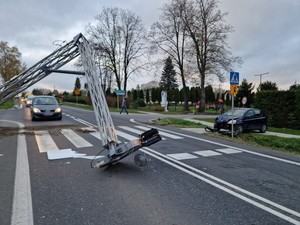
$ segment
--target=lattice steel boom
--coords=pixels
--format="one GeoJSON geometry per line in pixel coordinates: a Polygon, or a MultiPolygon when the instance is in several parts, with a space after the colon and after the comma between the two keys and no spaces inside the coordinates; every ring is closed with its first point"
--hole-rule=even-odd
{"type": "MultiPolygon", "coordinates": [[[[101,141],[103,146],[108,152],[94,167],[103,167],[115,163],[144,146],[149,146],[161,140],[161,137],[156,129],[151,129],[141,134],[138,139],[133,140],[126,143],[119,142],[110,112],[102,88],[100,79],[98,75],[93,56],[94,52],[89,43],[82,34],[78,34],[73,40],[59,48],[51,54],[40,61],[30,68],[6,82],[0,86],[0,104],[20,93],[58,69],[75,58],[80,55],[86,77],[88,87],[91,97],[101,141]]],[[[140,161],[142,157],[135,157],[140,161]]],[[[143,162],[138,164],[144,164],[143,162]]]]}

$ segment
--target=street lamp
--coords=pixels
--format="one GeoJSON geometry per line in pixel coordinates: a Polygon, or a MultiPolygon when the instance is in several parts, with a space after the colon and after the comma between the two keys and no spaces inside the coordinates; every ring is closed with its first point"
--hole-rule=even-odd
{"type": "Polygon", "coordinates": [[[260,76],[260,85],[261,87],[262,80],[262,76],[269,74],[269,72],[265,72],[267,73],[257,74],[253,75],[256,76],[260,76]]]}

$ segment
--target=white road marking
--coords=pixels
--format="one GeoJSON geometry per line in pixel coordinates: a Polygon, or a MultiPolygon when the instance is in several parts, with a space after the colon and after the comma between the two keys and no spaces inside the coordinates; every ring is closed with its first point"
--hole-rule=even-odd
{"type": "Polygon", "coordinates": [[[88,122],[78,118],[77,119],[73,119],[76,121],[88,126],[89,127],[94,127],[96,126],[88,122]]]}
{"type": "Polygon", "coordinates": [[[225,148],[223,149],[215,149],[216,151],[221,152],[226,154],[230,154],[241,153],[243,152],[235,149],[229,148],[225,148]]]}
{"type": "Polygon", "coordinates": [[[81,148],[94,146],[92,144],[87,141],[79,135],[72,130],[70,129],[62,129],[61,132],[76,148],[81,148]]]}
{"type": "MultiPolygon", "coordinates": [[[[164,132],[159,129],[157,130],[159,130],[159,134],[162,136],[168,137],[174,139],[183,139],[183,137],[179,136],[169,133],[164,132]]],[[[143,130],[147,131],[151,129],[151,128],[143,126],[134,126],[136,127],[143,130]]]]}
{"type": "MultiPolygon", "coordinates": [[[[28,157],[27,150],[27,146],[24,134],[18,134],[17,145],[16,168],[15,172],[14,191],[13,200],[11,221],[11,225],[21,225],[19,224],[27,225],[33,225],[33,220],[32,199],[31,190],[30,177],[28,157]]],[[[24,128],[24,124],[19,123],[17,122],[4,120],[0,120],[1,121],[18,124],[19,128],[24,128]]]]}
{"type": "MultiPolygon", "coordinates": [[[[123,126],[119,126],[119,128],[129,131],[133,133],[139,134],[139,136],[142,132],[140,130],[132,128],[133,127],[123,126]]],[[[167,140],[164,138],[162,138],[162,140],[167,140]]]]}
{"type": "Polygon", "coordinates": [[[279,211],[277,211],[273,208],[276,208],[296,217],[300,218],[300,213],[271,201],[248,191],[225,181],[195,168],[186,164],[171,158],[163,154],[153,150],[147,147],[146,148],[139,150],[157,159],[190,175],[211,185],[232,195],[246,202],[266,211],[295,225],[299,225],[299,221],[291,217],[286,215],[279,211]],[[259,201],[264,202],[267,206],[263,204],[258,202],[259,201]],[[245,195],[250,197],[243,196],[245,195]],[[244,195],[240,194],[243,193],[244,195]]]}
{"type": "Polygon", "coordinates": [[[64,159],[67,158],[73,158],[75,154],[75,152],[70,149],[63,149],[65,150],[53,151],[47,151],[47,154],[48,160],[64,159]]]}
{"type": "MultiPolygon", "coordinates": [[[[183,137],[185,137],[200,141],[228,148],[235,149],[244,152],[262,157],[268,158],[274,160],[280,161],[286,163],[298,166],[300,166],[300,162],[297,162],[289,160],[264,154],[248,150],[220,143],[208,140],[201,138],[196,137],[184,134],[159,128],[161,134],[162,129],[170,133],[172,133],[176,135],[180,135],[183,137]]],[[[134,119],[130,119],[131,122],[136,124],[140,124],[142,123],[135,122],[134,119]]],[[[159,129],[153,126],[148,126],[149,130],[150,128],[154,128],[159,129]]]]}
{"type": "Polygon", "coordinates": [[[223,154],[210,150],[203,150],[199,151],[192,152],[194,153],[201,156],[205,157],[216,156],[221,155],[223,154]]]}
{"type": "Polygon", "coordinates": [[[52,138],[48,131],[44,130],[40,131],[35,131],[35,136],[38,146],[40,152],[47,152],[49,150],[59,150],[59,149],[52,138]]]}
{"type": "Polygon", "coordinates": [[[118,130],[116,130],[117,134],[117,135],[129,140],[134,140],[139,138],[134,136],[133,136],[118,130]]]}
{"type": "Polygon", "coordinates": [[[90,136],[91,135],[100,140],[101,142],[101,137],[99,132],[98,131],[96,132],[90,132],[90,136]]]}
{"type": "Polygon", "coordinates": [[[197,156],[187,153],[176,153],[172,154],[167,154],[168,156],[173,158],[177,160],[181,160],[192,159],[198,158],[197,156]]]}

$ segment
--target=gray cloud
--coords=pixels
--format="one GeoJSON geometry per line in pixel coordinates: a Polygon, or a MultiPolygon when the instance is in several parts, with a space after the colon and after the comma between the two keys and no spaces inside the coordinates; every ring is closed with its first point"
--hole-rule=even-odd
{"type": "MultiPolygon", "coordinates": [[[[220,0],[220,9],[224,12],[228,12],[227,22],[233,26],[235,31],[230,34],[228,42],[233,54],[242,57],[244,62],[241,67],[234,69],[240,72],[240,79],[246,78],[249,82],[253,82],[257,87],[259,83],[259,78],[252,75],[269,71],[269,74],[263,77],[263,81],[269,80],[276,83],[282,89],[286,89],[295,82],[299,83],[300,59],[300,0],[253,0],[249,1],[241,0],[220,0]]],[[[0,40],[9,42],[10,44],[18,47],[26,64],[30,66],[49,54],[57,47],[53,42],[57,40],[69,41],[77,34],[84,31],[87,24],[94,22],[94,17],[101,12],[103,7],[118,7],[131,10],[141,17],[146,27],[150,28],[151,24],[158,19],[162,5],[169,0],[154,0],[150,1],[136,0],[90,0],[85,2],[77,0],[55,0],[49,1],[27,0],[0,0],[1,4],[0,13],[0,21],[1,25],[0,40]]],[[[41,81],[35,86],[55,87],[61,90],[70,90],[74,88],[75,76],[61,75],[56,74],[41,81]],[[62,82],[58,81],[62,77],[62,82]]],[[[144,83],[136,78],[135,82],[131,81],[132,87],[136,83],[144,83]]],[[[224,87],[229,86],[225,82],[224,87]]]]}

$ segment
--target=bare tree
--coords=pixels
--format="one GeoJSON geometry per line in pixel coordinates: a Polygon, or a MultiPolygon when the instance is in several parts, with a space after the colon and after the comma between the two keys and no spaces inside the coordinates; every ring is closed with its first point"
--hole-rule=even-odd
{"type": "Polygon", "coordinates": [[[224,81],[225,79],[224,73],[228,73],[235,62],[241,63],[241,59],[238,57],[233,57],[227,45],[228,34],[233,31],[232,26],[225,24],[224,20],[227,14],[228,13],[222,13],[218,8],[218,0],[190,0],[186,6],[183,18],[189,36],[193,42],[192,54],[198,71],[201,83],[201,101],[200,110],[205,111],[205,82],[208,75],[216,75],[220,81],[224,81]]]}
{"type": "Polygon", "coordinates": [[[152,51],[156,54],[158,50],[167,56],[170,56],[179,71],[179,74],[181,78],[181,82],[183,86],[184,94],[184,110],[189,112],[188,101],[188,97],[186,85],[186,79],[187,77],[185,69],[185,61],[187,42],[187,31],[184,23],[182,20],[182,14],[186,6],[186,0],[174,0],[169,4],[165,4],[162,9],[162,12],[159,19],[159,22],[157,22],[152,25],[150,35],[149,35],[151,43],[152,51]]]}
{"type": "Polygon", "coordinates": [[[109,70],[112,71],[115,77],[118,89],[121,89],[123,83],[123,89],[126,90],[129,77],[143,68],[142,57],[144,56],[146,48],[146,32],[142,24],[141,18],[130,11],[117,8],[104,8],[102,12],[96,18],[96,24],[87,26],[87,31],[90,36],[91,41],[95,44],[95,48],[99,55],[100,55],[106,59],[102,61],[104,67],[109,70]]]}

